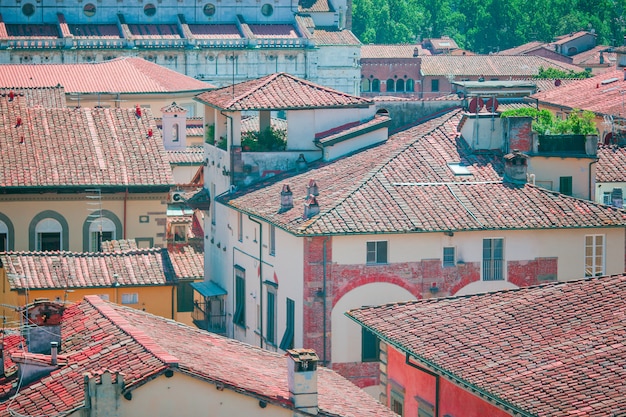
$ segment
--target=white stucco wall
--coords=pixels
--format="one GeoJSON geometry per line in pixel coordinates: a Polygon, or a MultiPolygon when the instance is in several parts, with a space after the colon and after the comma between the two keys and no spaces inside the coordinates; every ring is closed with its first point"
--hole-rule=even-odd
{"type": "Polygon", "coordinates": [[[599,203],[604,203],[604,193],[607,192],[611,193],[614,188],[620,188],[622,191],[623,198],[626,198],[626,182],[614,182],[610,183],[596,183],[595,201],[599,203]]]}
{"type": "Polygon", "coordinates": [[[533,156],[529,159],[528,168],[528,173],[535,175],[535,184],[544,188],[556,191],[559,191],[560,181],[560,177],[572,176],[572,195],[578,198],[594,200],[594,196],[589,194],[595,190],[595,163],[591,164],[594,160],[590,158],[570,158],[533,156]],[[592,184],[590,189],[590,180],[591,178],[592,184]]]}
{"type": "Polygon", "coordinates": [[[337,302],[332,310],[331,317],[332,332],[331,345],[332,363],[361,362],[361,326],[345,316],[345,312],[352,309],[370,305],[379,305],[392,302],[415,300],[416,298],[405,289],[395,285],[386,283],[372,283],[357,288],[347,293],[337,302]]]}

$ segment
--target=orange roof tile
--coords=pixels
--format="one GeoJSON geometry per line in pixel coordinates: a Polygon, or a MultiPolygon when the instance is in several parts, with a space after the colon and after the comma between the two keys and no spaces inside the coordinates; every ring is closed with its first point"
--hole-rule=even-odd
{"type": "Polygon", "coordinates": [[[204,267],[204,253],[197,251],[191,246],[185,246],[175,249],[168,249],[168,254],[173,266],[175,274],[178,279],[204,279],[205,274],[204,267]]]}
{"type": "Polygon", "coordinates": [[[96,93],[100,92],[117,93],[160,93],[189,91],[198,93],[215,87],[210,84],[187,76],[140,58],[126,57],[95,63],[67,64],[0,64],[0,86],[27,87],[46,87],[60,85],[65,88],[66,93],[96,93]]]}
{"type": "Polygon", "coordinates": [[[109,287],[115,283],[114,275],[118,275],[117,281],[122,287],[136,286],[173,285],[174,271],[168,260],[166,250],[158,248],[110,252],[87,253],[69,252],[8,252],[0,254],[4,266],[7,270],[11,290],[69,288],[86,288],[109,287]]]}
{"type": "Polygon", "coordinates": [[[317,45],[330,45],[353,46],[359,46],[361,43],[351,31],[347,30],[342,30],[332,27],[323,27],[317,26],[312,34],[312,38],[317,45]]]}
{"type": "Polygon", "coordinates": [[[150,187],[158,192],[174,183],[159,131],[149,110],[145,109],[140,117],[131,109],[43,108],[28,107],[23,96],[17,96],[11,101],[9,95],[0,96],[0,155],[0,186],[6,190],[23,191],[23,187],[75,187],[82,188],[96,186],[101,188],[114,187],[150,187]]]}
{"type": "Polygon", "coordinates": [[[520,415],[547,416],[579,415],[584,416],[612,416],[626,404],[626,390],[623,382],[626,378],[626,331],[623,296],[626,292],[626,276],[619,275],[562,283],[557,283],[478,295],[433,299],[363,308],[349,311],[347,315],[377,334],[400,351],[409,353],[413,358],[438,373],[445,372],[446,378],[459,383],[466,383],[480,391],[482,396],[511,404],[527,414],[520,415]]]}
{"type": "Polygon", "coordinates": [[[430,51],[424,49],[421,45],[409,44],[369,44],[361,46],[361,59],[382,59],[405,58],[415,58],[414,54],[416,49],[418,50],[418,56],[431,55],[430,51]]]}
{"type": "Polygon", "coordinates": [[[463,139],[457,136],[457,128],[462,112],[456,109],[442,116],[396,134],[385,143],[335,161],[315,164],[306,172],[298,174],[288,172],[238,192],[219,197],[215,200],[241,211],[264,219],[296,235],[360,233],[414,233],[455,230],[575,228],[582,227],[614,227],[626,224],[626,212],[591,202],[570,197],[530,185],[515,186],[502,182],[503,161],[501,155],[489,155],[472,152],[463,139]],[[309,219],[303,219],[303,202],[307,194],[306,185],[314,179],[319,187],[318,201],[321,213],[309,219]],[[290,184],[294,199],[294,207],[286,211],[280,211],[280,194],[284,183],[290,184]],[[467,167],[470,175],[456,176],[447,164],[451,162],[458,162],[467,167]]]}
{"type": "MultiPolygon", "coordinates": [[[[65,309],[62,322],[60,352],[67,361],[67,365],[58,368],[36,382],[22,387],[14,401],[5,401],[0,404],[0,413],[8,415],[8,406],[15,415],[52,415],[63,414],[83,406],[85,397],[84,374],[100,375],[104,370],[123,373],[125,392],[141,386],[150,390],[150,380],[170,369],[211,384],[221,383],[225,389],[249,395],[282,407],[293,408],[289,393],[287,377],[287,360],[283,354],[275,353],[140,311],[106,302],[95,296],[87,296],[79,303],[65,309]]],[[[394,413],[331,369],[317,367],[318,399],[321,416],[333,416],[394,417],[394,413]]],[[[12,384],[13,380],[4,380],[4,386],[12,384]]]]}
{"type": "Polygon", "coordinates": [[[370,100],[351,95],[301,79],[286,73],[275,73],[267,76],[199,94],[196,99],[201,102],[213,107],[232,111],[270,109],[276,110],[283,109],[303,109],[344,107],[367,107],[372,103],[370,100]]]}
{"type": "Polygon", "coordinates": [[[580,67],[537,56],[525,55],[472,55],[458,56],[434,55],[422,57],[421,73],[426,76],[478,76],[482,75],[486,77],[494,76],[503,77],[514,76],[518,77],[523,76],[527,77],[537,75],[540,67],[547,68],[554,68],[565,71],[580,72],[580,67]]]}

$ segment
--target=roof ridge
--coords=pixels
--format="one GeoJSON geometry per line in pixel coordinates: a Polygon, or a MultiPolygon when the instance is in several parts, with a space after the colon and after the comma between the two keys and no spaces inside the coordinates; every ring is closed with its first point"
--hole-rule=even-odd
{"type": "Polygon", "coordinates": [[[96,295],[87,295],[83,298],[117,327],[132,338],[158,359],[168,365],[177,366],[179,362],[178,358],[172,355],[166,350],[156,341],[145,333],[144,331],[133,325],[120,314],[116,310],[111,304],[106,302],[96,295]]]}
{"type": "MultiPolygon", "coordinates": [[[[257,81],[263,80],[258,85],[253,88],[249,89],[242,94],[233,97],[229,104],[224,107],[228,107],[236,103],[244,98],[253,94],[261,88],[267,85],[274,80],[278,78],[279,75],[285,73],[273,73],[261,78],[257,81]]],[[[223,87],[226,89],[231,88],[236,88],[236,84],[232,86],[223,87]]]]}

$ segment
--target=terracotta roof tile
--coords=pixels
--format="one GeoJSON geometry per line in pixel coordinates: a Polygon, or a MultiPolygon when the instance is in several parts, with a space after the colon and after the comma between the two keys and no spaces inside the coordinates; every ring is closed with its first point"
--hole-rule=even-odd
{"type": "Polygon", "coordinates": [[[24,37],[33,38],[40,38],[44,39],[57,38],[59,37],[59,32],[56,25],[42,24],[5,24],[7,32],[9,38],[20,38],[24,37]]]}
{"type": "Polygon", "coordinates": [[[95,63],[65,64],[0,64],[0,86],[27,87],[47,87],[59,85],[64,87],[66,93],[95,93],[99,92],[120,93],[158,93],[191,91],[204,91],[215,87],[210,84],[197,80],[143,59],[134,57],[126,57],[95,63]]]}
{"type": "Polygon", "coordinates": [[[405,58],[414,58],[415,49],[418,49],[418,56],[428,55],[432,54],[428,50],[423,48],[421,45],[409,44],[365,44],[361,46],[361,59],[382,59],[405,58]]]}
{"type": "Polygon", "coordinates": [[[312,38],[317,45],[331,45],[354,46],[360,45],[361,43],[351,31],[347,30],[342,30],[332,27],[326,27],[316,26],[312,38]]]}
{"type": "Polygon", "coordinates": [[[527,43],[526,43],[513,48],[505,49],[507,50],[502,50],[497,53],[500,55],[521,55],[535,50],[544,47],[546,43],[538,41],[532,41],[527,43]]]}
{"type": "Polygon", "coordinates": [[[168,254],[173,266],[175,274],[178,279],[192,279],[199,280],[204,279],[205,274],[204,269],[204,253],[197,251],[191,246],[184,246],[177,249],[168,250],[168,254]]]}
{"type": "Polygon", "coordinates": [[[0,258],[7,270],[11,290],[36,289],[73,288],[110,287],[114,282],[114,273],[118,276],[118,283],[122,286],[165,285],[171,285],[174,279],[173,270],[167,259],[166,250],[158,248],[117,252],[95,253],[61,252],[8,252],[0,254],[0,258]]]}
{"type": "Polygon", "coordinates": [[[116,24],[71,24],[69,28],[73,36],[77,38],[92,38],[115,39],[121,38],[121,34],[116,24]]]}
{"type": "Polygon", "coordinates": [[[626,390],[623,382],[626,377],[626,331],[623,296],[626,291],[626,276],[620,275],[538,286],[471,296],[434,299],[358,309],[347,313],[401,350],[410,353],[437,372],[443,371],[477,388],[490,397],[506,401],[531,415],[544,416],[578,415],[583,416],[610,416],[626,404],[626,390]]]}
{"type": "Polygon", "coordinates": [[[201,164],[204,159],[204,148],[201,146],[189,146],[182,150],[166,150],[166,153],[169,163],[173,165],[197,165],[201,164]]]}
{"type": "Polygon", "coordinates": [[[613,182],[626,182],[626,171],[624,168],[626,165],[626,148],[619,146],[601,146],[598,147],[598,162],[596,166],[596,180],[598,183],[613,182]]]}
{"type": "Polygon", "coordinates": [[[331,3],[327,0],[299,0],[298,4],[300,12],[333,12],[334,10],[331,3]]]}
{"type": "Polygon", "coordinates": [[[135,110],[126,109],[48,108],[29,108],[21,95],[11,102],[9,95],[0,98],[0,153],[4,156],[0,162],[0,187],[17,189],[23,187],[148,186],[166,186],[174,184],[160,134],[149,111],[145,108],[140,118],[136,116],[135,110]],[[147,136],[151,130],[154,136],[147,136]]]}
{"type": "Polygon", "coordinates": [[[501,155],[473,153],[456,131],[462,112],[457,110],[394,135],[385,143],[329,163],[318,163],[302,174],[286,173],[244,190],[216,199],[244,212],[258,216],[295,234],[307,235],[343,233],[367,233],[422,232],[454,230],[568,228],[587,226],[600,227],[626,225],[626,212],[584,200],[569,197],[531,185],[515,186],[502,182],[503,161],[501,155]],[[303,205],[307,192],[306,188],[310,180],[315,180],[319,188],[317,199],[321,213],[309,219],[303,219],[303,205]],[[280,213],[280,193],[284,183],[290,184],[294,199],[294,208],[280,213]],[[467,167],[470,175],[455,175],[447,164],[457,162],[467,167]]]}
{"type": "Polygon", "coordinates": [[[286,73],[275,73],[267,76],[206,92],[195,96],[197,100],[213,107],[231,111],[270,109],[276,110],[283,109],[292,109],[346,107],[366,107],[372,104],[370,100],[351,95],[301,79],[286,73]]]}
{"type": "MultiPolygon", "coordinates": [[[[84,405],[84,374],[100,375],[105,370],[124,373],[125,390],[131,390],[145,384],[150,389],[149,381],[166,370],[171,369],[214,384],[219,381],[227,389],[250,395],[281,406],[291,407],[287,379],[287,360],[284,355],[271,352],[162,318],[104,301],[95,296],[87,296],[83,301],[67,308],[63,313],[61,353],[68,359],[68,365],[57,369],[33,384],[22,387],[16,400],[0,403],[0,413],[6,413],[9,404],[13,413],[35,415],[64,413],[84,405]],[[43,389],[47,395],[40,395],[43,389]]],[[[326,368],[318,367],[318,399],[321,416],[342,416],[391,417],[395,414],[338,374],[326,368]]]]}
{"type": "Polygon", "coordinates": [[[534,94],[531,98],[538,100],[541,103],[551,104],[572,109],[578,109],[587,110],[604,115],[615,115],[626,116],[623,104],[623,98],[622,91],[626,89],[626,81],[624,81],[624,71],[621,69],[616,69],[590,78],[567,84],[555,89],[534,94]]]}
{"type": "Polygon", "coordinates": [[[7,88],[0,88],[0,97],[10,100],[12,94],[17,103],[18,99],[23,107],[30,107],[62,108],[66,107],[66,99],[63,87],[44,87],[22,88],[12,88],[7,86],[7,88]],[[20,96],[24,98],[15,98],[15,96],[20,96]]]}
{"type": "Polygon", "coordinates": [[[562,70],[580,72],[580,67],[537,56],[525,55],[517,55],[513,56],[499,55],[449,56],[444,55],[422,56],[421,73],[426,76],[478,76],[482,75],[488,77],[492,76],[505,77],[513,76],[518,77],[526,77],[538,74],[539,68],[554,68],[562,70]]]}

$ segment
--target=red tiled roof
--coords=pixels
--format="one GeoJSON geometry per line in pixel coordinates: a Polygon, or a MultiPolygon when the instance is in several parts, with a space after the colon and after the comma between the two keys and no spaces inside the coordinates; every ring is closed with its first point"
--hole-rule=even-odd
{"type": "Polygon", "coordinates": [[[68,26],[70,30],[73,35],[78,38],[95,38],[116,39],[121,38],[120,32],[117,25],[111,24],[72,24],[68,26]]]}
{"type": "Polygon", "coordinates": [[[158,248],[151,249],[139,249],[131,251],[89,253],[67,252],[7,252],[0,255],[8,274],[11,290],[69,288],[109,287],[114,284],[114,274],[118,276],[117,282],[122,286],[139,286],[172,285],[173,273],[171,266],[164,258],[164,249],[158,248]]]}
{"type": "Polygon", "coordinates": [[[574,64],[581,66],[588,65],[600,65],[600,56],[602,56],[604,61],[604,65],[609,66],[614,66],[616,62],[616,54],[612,52],[607,52],[608,46],[599,45],[589,50],[578,53],[572,56],[574,64]]]}
{"type": "Polygon", "coordinates": [[[434,55],[422,57],[421,73],[426,76],[478,76],[482,75],[486,77],[495,76],[501,77],[510,76],[533,76],[538,74],[540,67],[547,68],[553,68],[566,71],[580,72],[580,67],[537,56],[525,55],[510,56],[506,55],[470,55],[460,56],[434,55]]]}
{"type": "Polygon", "coordinates": [[[197,165],[201,164],[204,159],[204,150],[202,146],[189,146],[182,150],[166,150],[166,153],[169,163],[175,165],[197,165]]]}
{"type": "Polygon", "coordinates": [[[596,167],[596,182],[600,183],[609,182],[626,182],[626,160],[626,148],[622,146],[599,146],[597,154],[598,160],[596,167]]]}
{"type": "Polygon", "coordinates": [[[568,34],[557,37],[555,41],[550,44],[553,45],[563,44],[584,36],[589,35],[596,37],[597,35],[594,34],[586,31],[579,31],[577,32],[568,34]]]}
{"type": "Polygon", "coordinates": [[[177,249],[168,250],[169,257],[173,266],[175,274],[178,279],[196,279],[194,280],[204,279],[204,253],[196,251],[192,246],[184,246],[177,249]]]}
{"type": "Polygon", "coordinates": [[[55,39],[59,37],[59,33],[57,28],[55,25],[39,24],[5,24],[7,33],[9,38],[19,38],[23,37],[34,38],[53,38],[55,39]]]}
{"type": "Polygon", "coordinates": [[[210,84],[200,81],[140,58],[132,57],[126,57],[95,63],[65,64],[0,64],[0,86],[37,87],[47,87],[61,84],[65,89],[66,93],[95,93],[99,92],[120,93],[159,93],[191,91],[203,91],[214,87],[210,84]]]}
{"type": "Polygon", "coordinates": [[[532,41],[527,43],[526,43],[513,48],[506,49],[498,52],[499,55],[519,55],[527,53],[543,47],[547,44],[539,41],[532,41]]]}
{"type": "Polygon", "coordinates": [[[293,25],[283,24],[249,24],[248,26],[251,30],[254,36],[258,38],[297,38],[299,37],[293,25]]]}
{"type": "Polygon", "coordinates": [[[347,30],[342,30],[332,27],[321,27],[317,26],[312,34],[312,38],[317,45],[326,45],[357,46],[361,44],[361,43],[351,31],[347,30]]]}
{"type": "Polygon", "coordinates": [[[111,109],[27,108],[21,95],[11,102],[8,95],[0,98],[0,187],[12,188],[33,187],[77,187],[96,186],[100,187],[167,186],[173,184],[171,170],[166,158],[162,139],[149,110],[145,109],[141,117],[137,117],[133,109],[111,109]],[[147,137],[151,129],[153,136],[147,137]]]}
{"type": "Polygon", "coordinates": [[[542,103],[573,109],[577,109],[588,110],[601,115],[618,115],[622,117],[626,116],[626,111],[624,108],[624,96],[621,92],[626,91],[626,81],[624,81],[624,71],[621,69],[616,69],[590,78],[567,84],[555,89],[534,94],[531,98],[535,99],[542,103]]]}
{"type": "Polygon", "coordinates": [[[241,39],[242,35],[236,25],[232,24],[189,24],[188,26],[194,37],[198,39],[241,39]]]}
{"type": "Polygon", "coordinates": [[[365,44],[361,46],[361,59],[382,59],[405,58],[414,58],[415,49],[418,49],[418,55],[420,56],[432,54],[428,50],[423,48],[421,45],[409,44],[365,44]]]}
{"type": "Polygon", "coordinates": [[[18,95],[23,97],[23,105],[27,107],[63,108],[66,107],[66,99],[63,87],[46,87],[24,88],[9,88],[0,88],[0,97],[10,100],[11,92],[14,95],[18,95]]]}
{"type": "Polygon", "coordinates": [[[503,400],[534,416],[612,416],[626,404],[626,346],[626,330],[623,296],[626,292],[626,276],[620,275],[538,286],[471,296],[433,299],[352,310],[348,314],[400,350],[408,353],[437,372],[444,371],[456,380],[469,383],[488,397],[503,400]]]}
{"type": "Polygon", "coordinates": [[[462,138],[458,137],[456,131],[462,112],[456,110],[390,137],[386,143],[334,161],[313,166],[309,171],[296,175],[287,173],[237,193],[224,195],[216,200],[239,210],[262,218],[297,235],[361,233],[427,232],[453,230],[572,228],[585,227],[611,227],[626,225],[626,212],[570,197],[529,185],[518,186],[502,183],[502,156],[473,153],[462,138]],[[303,219],[303,203],[307,193],[306,188],[310,180],[315,180],[319,188],[317,199],[321,213],[309,219],[303,219]],[[285,183],[290,185],[294,200],[294,208],[279,213],[281,188],[285,183]],[[456,161],[467,167],[470,175],[456,176],[447,164],[456,161]]]}
{"type": "Polygon", "coordinates": [[[307,81],[286,73],[275,73],[267,76],[199,94],[196,99],[201,102],[220,109],[234,111],[268,109],[303,109],[344,107],[366,107],[370,105],[371,101],[307,81]]]}
{"type": "Polygon", "coordinates": [[[138,248],[135,239],[117,239],[119,240],[106,241],[102,242],[102,252],[113,252],[124,251],[137,250],[138,248]]]}
{"type": "MultiPolygon", "coordinates": [[[[140,386],[150,389],[150,380],[170,369],[213,384],[220,383],[227,389],[255,397],[280,406],[294,407],[289,398],[287,375],[287,358],[282,354],[274,353],[166,319],[104,301],[96,296],[87,296],[79,303],[68,307],[63,313],[61,353],[68,360],[68,366],[60,367],[31,385],[22,386],[15,401],[6,401],[0,404],[0,413],[7,414],[7,405],[18,415],[41,415],[62,414],[82,406],[84,401],[84,373],[99,375],[105,370],[123,373],[125,390],[129,391],[140,386]]],[[[395,414],[344,378],[329,369],[318,367],[318,399],[321,416],[334,416],[393,417],[395,414]]]]}
{"type": "Polygon", "coordinates": [[[432,38],[428,39],[428,42],[433,45],[433,49],[438,50],[445,50],[454,49],[458,48],[458,46],[454,40],[448,37],[443,37],[445,38],[432,38]]]}
{"type": "Polygon", "coordinates": [[[300,12],[333,12],[334,10],[331,4],[328,0],[299,0],[298,4],[300,12]]]}

